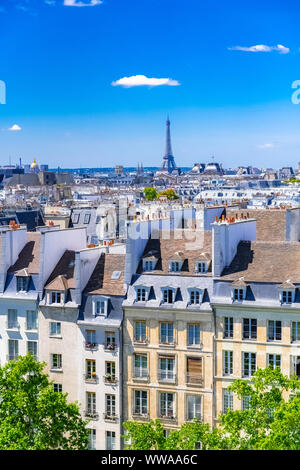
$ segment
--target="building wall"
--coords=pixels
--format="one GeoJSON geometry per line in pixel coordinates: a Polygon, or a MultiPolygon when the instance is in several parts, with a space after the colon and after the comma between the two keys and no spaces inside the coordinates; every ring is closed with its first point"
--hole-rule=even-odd
{"type": "MultiPolygon", "coordinates": [[[[242,352],[256,353],[256,364],[257,368],[263,368],[267,367],[267,354],[273,354],[281,355],[281,372],[285,375],[290,375],[291,371],[291,356],[300,356],[300,344],[295,343],[291,343],[291,325],[292,321],[300,321],[300,309],[287,310],[287,309],[239,307],[232,305],[216,307],[216,351],[215,360],[216,408],[216,417],[223,412],[223,405],[222,390],[232,383],[233,379],[242,378],[242,352]],[[243,339],[243,318],[252,318],[257,319],[257,340],[243,339]],[[282,329],[282,341],[268,341],[268,320],[277,320],[281,321],[282,329]],[[233,351],[233,374],[229,376],[224,376],[223,371],[223,350],[233,351]],[[233,317],[233,339],[223,339],[224,325],[224,317],[233,317]]],[[[234,409],[241,409],[241,402],[234,394],[234,409]]]]}
{"type": "Polygon", "coordinates": [[[123,347],[124,351],[123,374],[124,378],[123,385],[123,410],[124,420],[139,420],[139,417],[133,414],[133,398],[134,390],[144,390],[148,392],[148,418],[154,419],[159,417],[158,404],[158,392],[171,392],[176,394],[175,403],[176,420],[162,419],[163,424],[170,429],[181,426],[186,420],[186,399],[188,394],[201,396],[201,412],[203,421],[212,424],[213,419],[212,412],[213,402],[212,398],[213,380],[213,324],[211,312],[168,311],[161,309],[157,310],[125,307],[124,311],[123,334],[123,347]],[[175,365],[176,379],[175,384],[167,384],[158,381],[159,354],[166,354],[175,356],[175,365]],[[187,357],[203,357],[203,386],[186,384],[187,357]],[[161,346],[159,340],[159,325],[161,321],[174,321],[175,341],[175,347],[161,346]],[[134,353],[142,353],[147,354],[148,362],[149,380],[141,380],[133,377],[134,353]],[[187,323],[200,323],[202,348],[187,348],[187,323]],[[135,320],[146,320],[148,341],[147,345],[139,345],[134,342],[134,324],[135,320]]]}

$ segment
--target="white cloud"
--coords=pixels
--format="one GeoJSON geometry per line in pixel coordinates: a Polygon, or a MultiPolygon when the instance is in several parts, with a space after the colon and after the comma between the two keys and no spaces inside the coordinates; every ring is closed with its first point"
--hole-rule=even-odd
{"type": "Polygon", "coordinates": [[[274,144],[272,143],[267,143],[258,145],[256,146],[260,149],[267,149],[274,148],[274,144]]]}
{"type": "Polygon", "coordinates": [[[281,54],[285,54],[290,52],[290,49],[280,44],[276,46],[269,46],[265,45],[261,44],[263,45],[256,45],[248,47],[236,46],[227,49],[232,50],[236,50],[250,52],[267,52],[276,51],[280,53],[281,54]]]}
{"type": "Polygon", "coordinates": [[[8,129],[11,131],[20,131],[22,129],[19,125],[15,124],[13,126],[8,129]]]}
{"type": "Polygon", "coordinates": [[[94,6],[99,5],[103,3],[102,0],[87,0],[83,1],[77,0],[64,0],[64,4],[65,6],[82,7],[94,6]]]}
{"type": "Polygon", "coordinates": [[[134,75],[136,76],[124,77],[111,83],[114,86],[122,86],[128,88],[138,86],[147,86],[152,87],[165,85],[170,86],[178,86],[181,84],[177,80],[173,80],[169,78],[149,78],[144,75],[134,75]]]}

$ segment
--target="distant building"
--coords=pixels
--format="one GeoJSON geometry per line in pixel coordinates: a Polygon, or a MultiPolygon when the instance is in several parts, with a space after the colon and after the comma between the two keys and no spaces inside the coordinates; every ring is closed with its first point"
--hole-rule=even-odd
{"type": "Polygon", "coordinates": [[[175,160],[172,151],[171,143],[170,126],[170,122],[169,117],[166,122],[166,148],[165,155],[164,155],[161,167],[156,173],[157,176],[160,176],[162,174],[179,174],[180,170],[176,168],[175,160]]]}

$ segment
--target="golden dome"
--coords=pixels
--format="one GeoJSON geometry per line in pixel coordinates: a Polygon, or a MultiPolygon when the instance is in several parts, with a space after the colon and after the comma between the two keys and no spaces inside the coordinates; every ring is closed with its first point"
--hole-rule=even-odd
{"type": "Polygon", "coordinates": [[[38,167],[38,165],[35,158],[34,157],[33,162],[30,166],[30,168],[34,168],[38,167]]]}

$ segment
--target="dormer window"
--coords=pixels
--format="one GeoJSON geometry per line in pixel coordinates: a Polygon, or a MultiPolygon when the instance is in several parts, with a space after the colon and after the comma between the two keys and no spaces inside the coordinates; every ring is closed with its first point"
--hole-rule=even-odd
{"type": "Polygon", "coordinates": [[[282,284],[279,288],[279,298],[281,303],[284,304],[292,304],[295,300],[295,296],[296,288],[294,284],[289,280],[288,280],[282,284]]]}
{"type": "Polygon", "coordinates": [[[145,302],[147,300],[148,294],[148,288],[144,287],[136,287],[136,301],[139,302],[145,302]]]}
{"type": "Polygon", "coordinates": [[[165,287],[167,288],[162,288],[163,302],[163,303],[167,304],[171,304],[174,303],[175,297],[175,289],[173,288],[165,287]]]}
{"type": "Polygon", "coordinates": [[[287,304],[291,304],[293,301],[293,293],[295,293],[291,290],[282,290],[282,303],[287,304]]]}
{"type": "Polygon", "coordinates": [[[94,315],[97,316],[107,316],[108,306],[108,299],[104,297],[99,297],[101,298],[95,298],[93,301],[93,307],[94,315]]]}
{"type": "Polygon", "coordinates": [[[18,276],[16,277],[17,283],[17,292],[25,292],[28,290],[29,278],[29,277],[22,276],[18,276]]]}
{"type": "Polygon", "coordinates": [[[236,301],[241,301],[245,299],[245,289],[243,288],[234,288],[233,291],[233,300],[236,301]]]}
{"type": "Polygon", "coordinates": [[[202,293],[201,289],[197,289],[193,288],[194,289],[189,289],[189,293],[190,297],[189,303],[195,305],[200,304],[202,300],[202,293]]]}
{"type": "Polygon", "coordinates": [[[50,293],[50,303],[53,304],[60,304],[64,302],[64,293],[62,292],[57,291],[53,291],[51,292],[50,293]]]}
{"type": "Polygon", "coordinates": [[[155,265],[155,261],[153,260],[145,260],[144,258],[143,263],[143,271],[150,271],[154,270],[155,265]]]}
{"type": "Polygon", "coordinates": [[[170,261],[169,264],[169,272],[177,272],[181,271],[182,263],[181,261],[170,261]]]}
{"type": "Polygon", "coordinates": [[[206,273],[208,269],[207,263],[203,261],[199,262],[196,262],[195,265],[195,271],[198,273],[206,273]]]}

